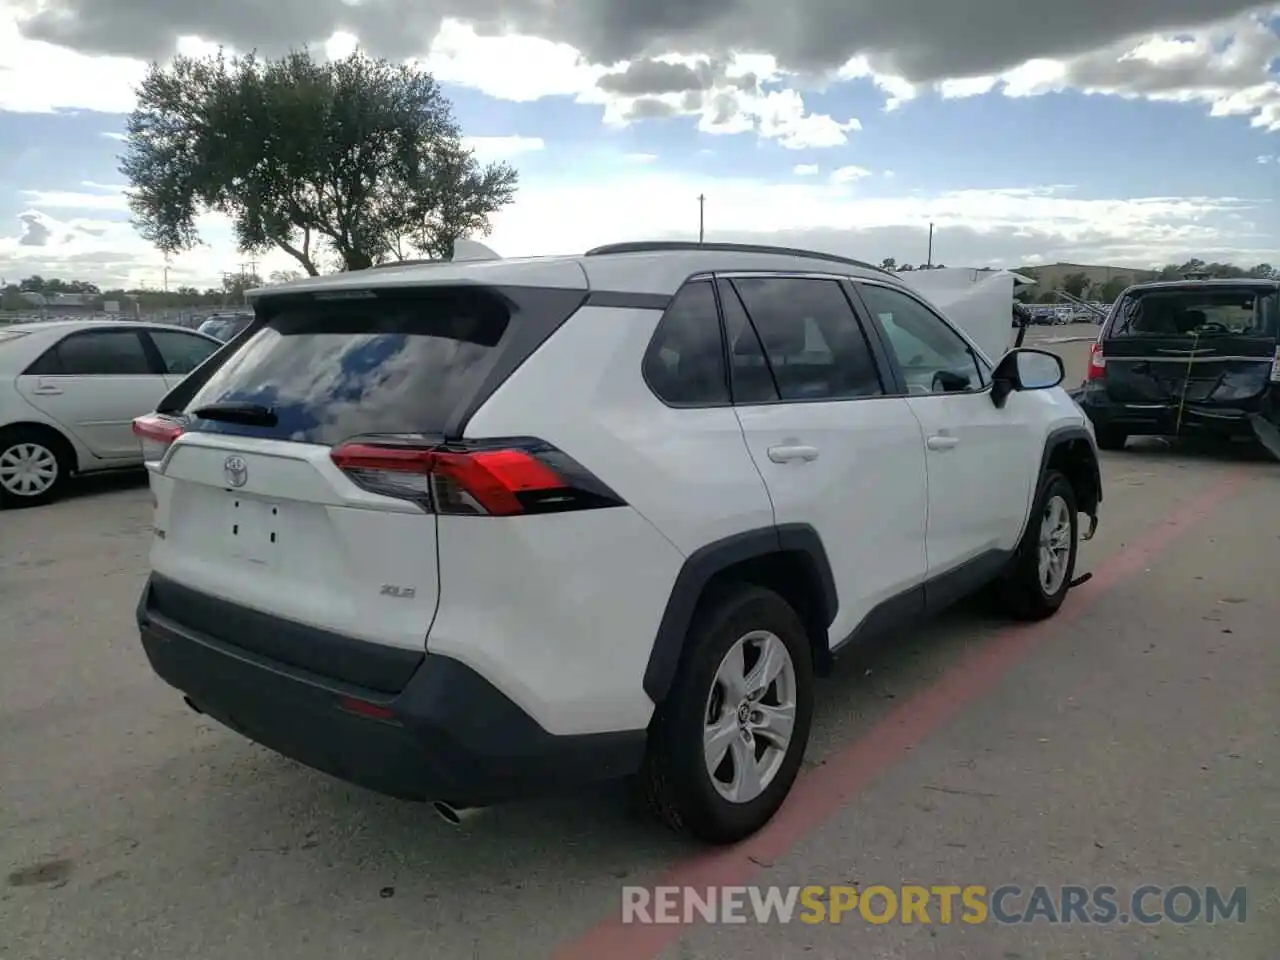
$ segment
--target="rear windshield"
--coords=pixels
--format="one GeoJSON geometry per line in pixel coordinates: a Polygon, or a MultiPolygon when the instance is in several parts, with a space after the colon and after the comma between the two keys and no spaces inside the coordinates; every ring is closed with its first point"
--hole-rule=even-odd
{"type": "Polygon", "coordinates": [[[480,291],[455,290],[328,301],[298,301],[264,311],[264,324],[244,340],[184,405],[187,413],[217,403],[259,404],[273,410],[277,421],[269,428],[201,418],[193,419],[190,429],[332,445],[356,435],[376,433],[442,433],[451,413],[472,394],[492,366],[511,317],[503,299],[480,291]]]}
{"type": "Polygon", "coordinates": [[[1117,306],[1109,337],[1234,335],[1275,337],[1277,330],[1277,294],[1273,290],[1237,289],[1138,289],[1126,295],[1117,306]]]}

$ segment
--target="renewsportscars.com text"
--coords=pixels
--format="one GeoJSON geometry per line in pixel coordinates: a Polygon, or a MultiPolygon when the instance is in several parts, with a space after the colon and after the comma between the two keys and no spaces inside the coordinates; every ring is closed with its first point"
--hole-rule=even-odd
{"type": "Polygon", "coordinates": [[[1113,885],[1018,886],[1004,885],[993,888],[981,885],[820,886],[624,887],[622,891],[622,922],[646,924],[729,923],[785,924],[795,922],[818,924],[850,922],[916,924],[1129,924],[1245,922],[1247,915],[1247,893],[1244,887],[1229,889],[1206,886],[1144,884],[1123,894],[1113,885]]]}

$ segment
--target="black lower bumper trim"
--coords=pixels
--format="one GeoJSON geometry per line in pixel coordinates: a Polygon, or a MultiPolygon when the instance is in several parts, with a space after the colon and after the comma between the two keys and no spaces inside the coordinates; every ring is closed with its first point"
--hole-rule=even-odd
{"type": "Polygon", "coordinates": [[[148,607],[146,589],[137,611],[142,644],[156,674],[183,693],[196,709],[259,743],[308,766],[384,794],[410,800],[441,800],[459,806],[480,806],[624,776],[639,768],[645,746],[645,730],[572,736],[552,735],[470,667],[450,658],[428,653],[401,692],[393,695],[334,681],[195,631],[148,607]],[[388,718],[363,715],[343,706],[344,697],[387,708],[388,718]]]}
{"type": "Polygon", "coordinates": [[[1143,404],[1126,404],[1090,396],[1086,392],[1077,401],[1095,427],[1111,428],[1133,435],[1168,436],[1203,436],[1248,437],[1253,435],[1252,421],[1257,415],[1250,409],[1222,407],[1188,403],[1180,411],[1177,402],[1165,405],[1143,404]]]}

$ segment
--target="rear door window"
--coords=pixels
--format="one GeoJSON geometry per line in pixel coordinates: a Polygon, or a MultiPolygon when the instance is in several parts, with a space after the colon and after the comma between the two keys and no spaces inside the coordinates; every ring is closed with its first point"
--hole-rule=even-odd
{"type": "Polygon", "coordinates": [[[871,349],[839,281],[826,279],[782,277],[738,278],[731,281],[760,337],[777,390],[783,400],[842,400],[882,395],[884,391],[871,349]]]}
{"type": "Polygon", "coordinates": [[[26,371],[28,375],[63,376],[134,376],[155,374],[138,332],[132,328],[117,330],[91,330],[69,335],[45,353],[26,371]]]}
{"type": "Polygon", "coordinates": [[[261,404],[276,413],[276,423],[269,427],[195,418],[192,429],[333,445],[354,436],[369,434],[441,434],[455,410],[473,395],[495,363],[510,322],[510,312],[504,299],[483,290],[430,290],[327,301],[296,301],[265,305],[264,323],[214,370],[184,406],[189,413],[212,403],[261,404]]]}

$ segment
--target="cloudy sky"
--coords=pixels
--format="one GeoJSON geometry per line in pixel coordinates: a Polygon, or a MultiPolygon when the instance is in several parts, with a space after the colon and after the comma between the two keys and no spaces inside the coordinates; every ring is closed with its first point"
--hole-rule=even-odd
{"type": "MultiPolygon", "coordinates": [[[[504,255],[577,251],[604,241],[697,236],[699,194],[705,194],[708,239],[749,239],[807,245],[870,259],[925,260],[927,223],[936,223],[935,259],[954,266],[1066,260],[1140,265],[1187,258],[1280,262],[1280,5],[1242,0],[801,0],[664,0],[549,3],[544,0],[267,0],[0,0],[0,277],[11,280],[34,273],[113,284],[161,284],[163,262],[128,226],[117,161],[120,132],[145,60],[216,47],[276,53],[306,44],[339,56],[357,43],[373,54],[418,60],[442,81],[479,155],[514,162],[523,176],[517,202],[498,217],[489,243],[504,255]]],[[[169,283],[209,284],[241,263],[223,225],[211,219],[202,228],[208,246],[172,261],[169,283]]],[[[284,255],[270,255],[265,270],[290,267],[284,255]]]]}

